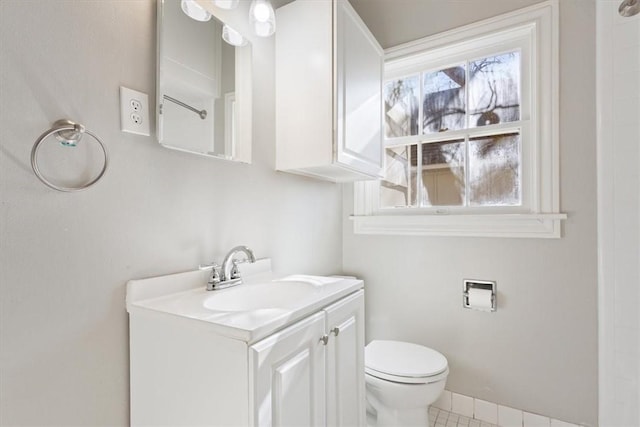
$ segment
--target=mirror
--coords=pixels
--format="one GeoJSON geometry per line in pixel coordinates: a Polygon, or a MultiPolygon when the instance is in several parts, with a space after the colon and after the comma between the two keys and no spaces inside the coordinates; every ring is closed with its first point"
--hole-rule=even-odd
{"type": "Polygon", "coordinates": [[[247,163],[251,163],[251,47],[249,43],[240,47],[230,45],[222,39],[223,23],[213,15],[207,22],[193,20],[183,12],[180,0],[158,0],[157,39],[158,43],[157,62],[157,140],[165,147],[191,153],[247,163]]]}

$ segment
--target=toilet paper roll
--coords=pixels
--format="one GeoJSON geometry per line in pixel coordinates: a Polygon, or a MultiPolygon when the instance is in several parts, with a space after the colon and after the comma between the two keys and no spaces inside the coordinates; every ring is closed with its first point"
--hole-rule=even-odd
{"type": "Polygon", "coordinates": [[[486,309],[492,309],[492,294],[491,290],[487,289],[470,288],[468,291],[468,302],[469,306],[473,308],[486,309]]]}

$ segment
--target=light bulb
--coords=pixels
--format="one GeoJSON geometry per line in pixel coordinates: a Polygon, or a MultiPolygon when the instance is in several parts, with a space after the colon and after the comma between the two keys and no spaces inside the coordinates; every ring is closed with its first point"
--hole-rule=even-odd
{"type": "Polygon", "coordinates": [[[222,37],[228,44],[241,47],[246,45],[248,41],[238,32],[236,30],[225,24],[222,31],[222,37]]]}
{"type": "Polygon", "coordinates": [[[268,5],[262,2],[258,3],[256,3],[256,5],[254,9],[254,15],[255,19],[259,22],[266,22],[269,18],[270,13],[268,5]]]}
{"type": "Polygon", "coordinates": [[[238,6],[239,2],[239,0],[212,0],[213,5],[221,9],[225,9],[227,10],[234,9],[238,6]]]}
{"type": "Polygon", "coordinates": [[[181,7],[184,13],[191,18],[198,21],[205,22],[211,20],[211,15],[208,11],[203,8],[193,0],[181,0],[181,7]]]}

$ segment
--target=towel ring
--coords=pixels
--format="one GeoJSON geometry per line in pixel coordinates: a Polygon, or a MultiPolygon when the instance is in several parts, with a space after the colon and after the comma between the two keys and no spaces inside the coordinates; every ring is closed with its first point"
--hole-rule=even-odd
{"type": "Polygon", "coordinates": [[[31,162],[32,168],[36,176],[47,186],[53,189],[64,192],[74,192],[83,190],[91,186],[101,179],[105,173],[108,165],[108,154],[105,146],[98,136],[88,130],[81,124],[65,119],[55,121],[52,128],[42,134],[36,141],[31,152],[31,162]],[[40,172],[37,159],[38,151],[42,142],[47,138],[55,134],[56,139],[64,146],[71,147],[75,147],[84,134],[88,134],[99,144],[104,156],[104,164],[100,173],[91,181],[79,187],[65,187],[57,185],[47,180],[40,172]]]}

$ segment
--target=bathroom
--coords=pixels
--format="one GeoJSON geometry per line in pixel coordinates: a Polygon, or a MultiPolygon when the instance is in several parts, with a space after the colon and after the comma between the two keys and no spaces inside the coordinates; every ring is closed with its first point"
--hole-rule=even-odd
{"type": "MultiPolygon", "coordinates": [[[[377,235],[354,233],[354,187],[276,171],[275,38],[253,38],[253,136],[251,164],[222,161],[166,149],[155,138],[120,132],[119,86],[145,92],[153,103],[156,90],[156,1],[1,0],[0,5],[0,309],[0,426],[123,426],[129,424],[129,328],[125,302],[126,283],[130,280],[191,270],[244,243],[259,257],[271,257],[274,269],[286,273],[353,275],[365,280],[366,338],[403,340],[434,348],[447,357],[450,371],[446,387],[449,392],[542,416],[543,424],[634,427],[640,426],[639,200],[638,149],[640,18],[617,16],[618,0],[559,0],[559,184],[562,237],[549,239],[492,237],[377,235]],[[76,193],[60,193],[41,184],[30,167],[29,157],[34,141],[59,118],[75,119],[97,134],[109,149],[109,170],[95,187],[76,193]],[[497,282],[499,307],[493,313],[462,308],[462,280],[470,278],[497,282]],[[630,53],[625,74],[616,66],[621,48],[630,53]],[[615,126],[631,116],[631,125],[615,126]]],[[[349,0],[384,49],[537,4],[539,0],[349,0]]],[[[275,8],[289,2],[272,0],[275,8]]]]}

